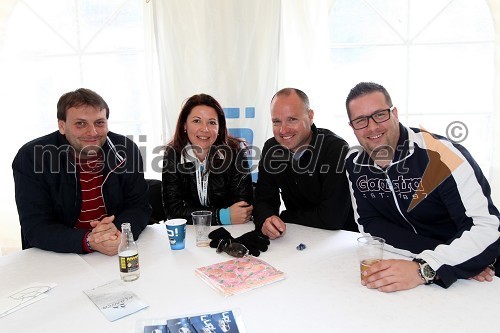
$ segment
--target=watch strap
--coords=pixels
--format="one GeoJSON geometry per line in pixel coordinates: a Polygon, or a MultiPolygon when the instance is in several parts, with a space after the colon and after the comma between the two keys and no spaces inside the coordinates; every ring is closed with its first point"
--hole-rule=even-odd
{"type": "Polygon", "coordinates": [[[416,258],[412,260],[416,262],[420,265],[419,266],[418,273],[426,285],[432,284],[433,283],[436,276],[436,273],[425,260],[418,258],[416,258]],[[424,270],[428,270],[433,273],[431,275],[433,276],[429,276],[428,277],[424,270]]]}

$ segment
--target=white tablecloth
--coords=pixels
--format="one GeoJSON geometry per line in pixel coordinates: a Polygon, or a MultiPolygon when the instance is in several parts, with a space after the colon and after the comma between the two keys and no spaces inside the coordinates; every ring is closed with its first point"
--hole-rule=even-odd
{"type": "MultiPolygon", "coordinates": [[[[422,286],[406,291],[387,294],[365,288],[359,283],[359,266],[356,256],[356,239],[359,234],[343,231],[328,231],[289,224],[283,238],[272,241],[270,249],[259,257],[286,274],[285,280],[238,295],[224,297],[204,283],[194,272],[195,268],[231,259],[227,254],[217,254],[214,249],[196,247],[192,227],[188,225],[186,250],[171,251],[164,225],[148,226],[138,240],[141,271],[139,280],[125,284],[150,306],[146,309],[114,322],[108,322],[82,291],[119,278],[118,259],[97,253],[85,255],[62,254],[32,249],[0,257],[0,282],[2,294],[33,282],[58,283],[57,287],[50,291],[47,298],[0,319],[0,332],[135,332],[136,321],[152,318],[169,318],[185,315],[235,309],[240,311],[247,331],[257,333],[280,332],[493,332],[499,327],[500,279],[496,278],[490,284],[461,279],[447,290],[435,285],[422,286]],[[300,242],[308,246],[302,252],[295,248],[300,242]]],[[[249,225],[225,227],[236,237],[253,228],[249,225]]]]}

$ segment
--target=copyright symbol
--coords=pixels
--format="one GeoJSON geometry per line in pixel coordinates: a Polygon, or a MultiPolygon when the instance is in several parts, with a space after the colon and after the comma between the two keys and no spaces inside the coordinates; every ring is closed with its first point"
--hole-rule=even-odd
{"type": "Polygon", "coordinates": [[[454,143],[459,143],[464,142],[468,135],[468,129],[466,125],[462,122],[458,121],[453,121],[447,126],[446,131],[446,135],[448,139],[454,143]]]}

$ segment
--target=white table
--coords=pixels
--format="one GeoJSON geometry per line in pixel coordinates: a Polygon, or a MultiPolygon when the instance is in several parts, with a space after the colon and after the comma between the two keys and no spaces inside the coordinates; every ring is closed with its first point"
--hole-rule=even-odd
{"type": "MultiPolygon", "coordinates": [[[[359,268],[356,256],[356,239],[359,234],[343,231],[329,231],[290,224],[284,237],[273,241],[269,250],[259,257],[286,273],[286,279],[245,293],[226,298],[211,288],[195,275],[194,268],[231,259],[227,254],[217,254],[213,248],[199,248],[195,246],[192,227],[188,225],[186,249],[179,251],[170,250],[164,225],[148,226],[138,240],[141,269],[141,278],[126,285],[150,306],[146,309],[114,322],[108,322],[82,291],[119,278],[117,257],[110,257],[97,253],[86,255],[60,254],[34,249],[27,250],[0,257],[0,294],[32,282],[54,282],[59,285],[49,292],[49,297],[0,319],[0,332],[134,332],[137,320],[155,318],[163,318],[239,308],[248,332],[256,333],[279,332],[477,332],[492,332],[499,328],[500,279],[496,278],[490,283],[480,283],[476,281],[460,280],[447,290],[435,285],[418,287],[411,290],[387,294],[365,288],[359,283],[359,268]],[[304,251],[295,250],[299,242],[308,245],[304,251]]],[[[225,227],[236,237],[249,230],[251,225],[225,227]]]]}

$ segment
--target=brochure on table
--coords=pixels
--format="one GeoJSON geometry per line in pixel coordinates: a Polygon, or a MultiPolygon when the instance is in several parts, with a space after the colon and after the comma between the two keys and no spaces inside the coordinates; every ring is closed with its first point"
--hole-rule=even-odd
{"type": "Polygon", "coordinates": [[[148,307],[148,305],[141,300],[136,294],[126,288],[126,286],[119,280],[115,280],[106,284],[89,290],[85,290],[84,292],[107,318],[108,320],[113,321],[148,307]]]}
{"type": "Polygon", "coordinates": [[[175,333],[179,332],[188,333],[246,333],[246,331],[241,314],[238,308],[233,310],[214,311],[209,313],[173,316],[166,316],[165,318],[143,319],[137,320],[135,333],[175,333]]]}

